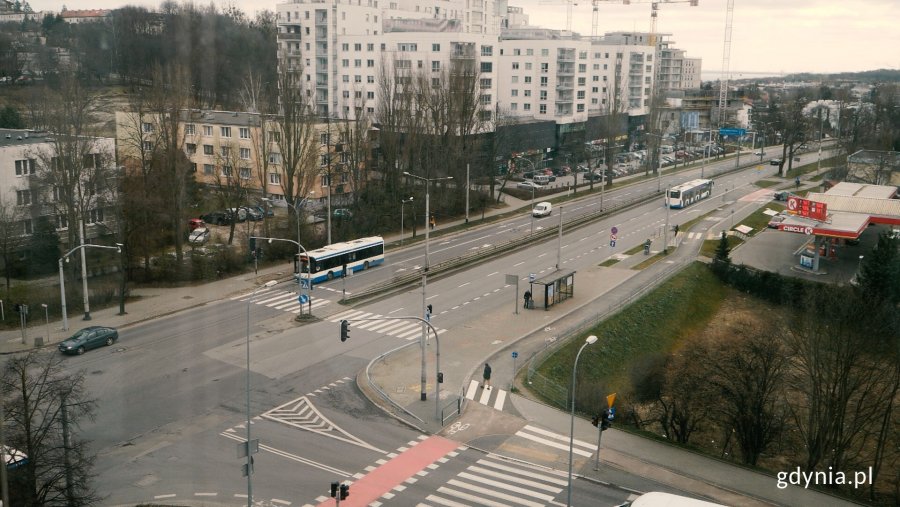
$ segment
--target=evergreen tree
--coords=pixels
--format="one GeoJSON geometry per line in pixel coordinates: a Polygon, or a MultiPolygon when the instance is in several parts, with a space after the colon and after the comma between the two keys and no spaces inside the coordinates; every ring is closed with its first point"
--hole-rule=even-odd
{"type": "Polygon", "coordinates": [[[8,105],[0,109],[0,128],[19,129],[24,128],[24,123],[18,111],[11,106],[8,105]]]}
{"type": "Polygon", "coordinates": [[[875,302],[888,302],[895,305],[900,303],[900,251],[900,240],[893,238],[887,233],[882,233],[879,237],[876,245],[869,254],[864,257],[860,266],[860,271],[858,275],[859,287],[866,296],[875,302]]]}
{"type": "Polygon", "coordinates": [[[719,244],[716,249],[715,256],[715,261],[727,264],[730,264],[730,248],[725,231],[722,231],[720,239],[719,244]]]}

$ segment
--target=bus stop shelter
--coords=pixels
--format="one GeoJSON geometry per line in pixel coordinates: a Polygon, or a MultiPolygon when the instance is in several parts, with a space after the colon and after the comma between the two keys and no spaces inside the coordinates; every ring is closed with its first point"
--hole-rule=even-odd
{"type": "Polygon", "coordinates": [[[533,299],[538,299],[539,292],[535,286],[543,287],[540,293],[543,293],[543,309],[548,310],[552,306],[574,296],[574,280],[575,270],[555,270],[545,276],[530,282],[530,289],[533,299]]]}

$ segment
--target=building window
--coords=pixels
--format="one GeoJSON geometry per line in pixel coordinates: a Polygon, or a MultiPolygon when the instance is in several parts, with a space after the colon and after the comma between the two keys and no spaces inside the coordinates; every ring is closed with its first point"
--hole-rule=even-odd
{"type": "Polygon", "coordinates": [[[531,104],[529,103],[524,103],[523,105],[523,109],[526,111],[530,111],[531,109],[531,104]]]}
{"type": "Polygon", "coordinates": [[[517,48],[514,48],[513,51],[513,56],[520,56],[521,54],[521,50],[517,48]]]}
{"type": "Polygon", "coordinates": [[[441,79],[439,78],[432,78],[432,88],[441,88],[441,79]]]}
{"type": "Polygon", "coordinates": [[[480,79],[480,88],[483,89],[490,89],[492,86],[492,80],[489,78],[484,78],[480,79]]]}
{"type": "Polygon", "coordinates": [[[541,55],[542,57],[546,57],[549,56],[549,49],[545,48],[541,50],[541,55]]]}
{"type": "Polygon", "coordinates": [[[185,127],[185,134],[188,135],[195,135],[195,125],[193,124],[186,124],[185,127]]]}
{"type": "Polygon", "coordinates": [[[512,70],[518,70],[520,67],[518,62],[512,62],[512,70]]]}
{"type": "Polygon", "coordinates": [[[376,99],[375,98],[375,93],[372,91],[368,91],[367,94],[367,99],[372,100],[376,99]]]}
{"type": "Polygon", "coordinates": [[[144,122],[142,124],[142,131],[145,133],[153,133],[154,129],[152,123],[144,122]]]}
{"type": "Polygon", "coordinates": [[[360,75],[354,75],[354,83],[362,83],[362,76],[360,75]]]}
{"type": "Polygon", "coordinates": [[[186,143],[186,149],[188,154],[191,155],[195,154],[197,150],[197,145],[193,143],[186,143]]]}
{"type": "Polygon", "coordinates": [[[432,45],[432,51],[435,52],[439,52],[440,50],[440,44],[434,43],[432,45]]]}
{"type": "Polygon", "coordinates": [[[514,84],[518,83],[519,81],[519,77],[517,76],[511,76],[511,83],[514,84]]]}
{"type": "Polygon", "coordinates": [[[578,86],[585,86],[586,84],[586,78],[584,77],[579,77],[578,80],[578,86]]]}
{"type": "Polygon", "coordinates": [[[276,131],[272,130],[274,131],[269,131],[268,135],[268,139],[277,143],[281,141],[281,135],[279,131],[276,131]]]}
{"type": "Polygon", "coordinates": [[[513,97],[517,97],[518,95],[518,89],[512,89],[511,92],[511,96],[513,97]]]}
{"type": "Polygon", "coordinates": [[[349,51],[349,43],[342,43],[342,51],[349,51]]]}
{"type": "Polygon", "coordinates": [[[541,63],[540,66],[541,73],[548,73],[549,68],[549,64],[545,62],[546,63],[541,63]]]}
{"type": "Polygon", "coordinates": [[[250,149],[248,148],[240,148],[240,158],[245,160],[250,159],[250,149]]]}
{"type": "Polygon", "coordinates": [[[489,105],[491,102],[492,95],[488,94],[482,94],[480,97],[481,104],[485,105],[489,105]]]}
{"type": "Polygon", "coordinates": [[[539,94],[539,98],[542,102],[543,101],[547,100],[547,91],[545,90],[540,90],[539,94]]]}
{"type": "Polygon", "coordinates": [[[349,59],[342,59],[342,67],[347,68],[349,68],[349,59]]]}
{"type": "Polygon", "coordinates": [[[226,158],[230,156],[230,148],[227,146],[221,146],[220,149],[220,156],[224,158],[226,158]]]}
{"type": "Polygon", "coordinates": [[[518,104],[516,103],[511,103],[510,106],[510,110],[512,111],[516,111],[518,108],[518,104]]]}
{"type": "Polygon", "coordinates": [[[320,144],[326,145],[330,143],[330,137],[328,133],[326,132],[322,132],[324,133],[320,133],[320,144]]]}
{"type": "Polygon", "coordinates": [[[524,82],[525,84],[529,84],[532,83],[532,77],[530,76],[525,76],[524,78],[524,82]]]}
{"type": "Polygon", "coordinates": [[[532,93],[530,89],[526,89],[525,91],[524,89],[524,96],[527,97],[531,97],[532,95],[532,93]]]}
{"type": "Polygon", "coordinates": [[[354,46],[354,51],[361,51],[362,49],[362,44],[360,43],[355,43],[354,46]]]}
{"type": "Polygon", "coordinates": [[[249,139],[250,137],[250,129],[247,127],[240,127],[239,130],[239,137],[242,139],[249,139]]]}
{"type": "Polygon", "coordinates": [[[484,45],[482,46],[481,47],[481,56],[493,56],[493,50],[492,46],[488,45],[484,45]]]}
{"type": "Polygon", "coordinates": [[[367,62],[367,67],[369,68],[373,68],[375,67],[375,63],[374,59],[368,59],[367,62]]]}
{"type": "Polygon", "coordinates": [[[281,183],[281,174],[279,173],[269,173],[269,183],[275,185],[280,185],[281,183]]]}
{"type": "Polygon", "coordinates": [[[26,206],[32,204],[31,194],[31,190],[17,190],[16,194],[17,196],[17,206],[26,206]]]}
{"type": "Polygon", "coordinates": [[[152,151],[152,142],[148,141],[143,141],[143,150],[146,152],[152,151]]]}
{"type": "Polygon", "coordinates": [[[587,68],[586,64],[579,64],[578,68],[578,72],[581,73],[585,73],[587,69],[587,68]]]}
{"type": "Polygon", "coordinates": [[[481,62],[481,66],[480,66],[482,74],[483,73],[488,73],[492,72],[492,62],[481,62]]]}
{"type": "Polygon", "coordinates": [[[33,233],[33,229],[32,220],[28,219],[22,221],[22,226],[23,235],[30,235],[33,233]]]}
{"type": "Polygon", "coordinates": [[[204,155],[210,155],[210,156],[214,154],[213,146],[211,145],[205,144],[204,146],[203,144],[203,149],[204,155]]]}
{"type": "Polygon", "coordinates": [[[441,68],[441,62],[439,61],[433,61],[431,62],[432,72],[439,72],[441,68]]]}
{"type": "Polygon", "coordinates": [[[220,135],[223,137],[230,138],[231,136],[231,127],[227,127],[223,126],[224,127],[220,127],[220,135]]]}
{"type": "Polygon", "coordinates": [[[268,162],[271,164],[280,164],[281,162],[281,158],[280,153],[270,153],[268,157],[268,162]]]}
{"type": "Polygon", "coordinates": [[[371,52],[374,51],[374,44],[372,43],[368,43],[367,46],[367,51],[371,52]]]}
{"type": "Polygon", "coordinates": [[[540,104],[539,107],[539,114],[546,114],[547,110],[547,108],[546,104],[540,104]]]}
{"type": "Polygon", "coordinates": [[[231,177],[232,175],[232,167],[229,165],[223,165],[222,168],[222,175],[226,177],[231,177]]]}
{"type": "Polygon", "coordinates": [[[211,136],[213,135],[213,131],[212,126],[207,125],[203,125],[203,135],[206,136],[211,136]]]}
{"type": "Polygon", "coordinates": [[[204,164],[203,167],[205,176],[206,175],[210,175],[210,176],[214,174],[214,166],[211,164],[204,164]]]}
{"type": "Polygon", "coordinates": [[[525,65],[525,70],[532,70],[532,63],[530,62],[526,62],[525,65]]]}
{"type": "Polygon", "coordinates": [[[90,210],[88,218],[88,223],[102,223],[104,220],[103,208],[99,208],[90,210]]]}
{"type": "Polygon", "coordinates": [[[361,68],[362,64],[362,60],[360,59],[354,59],[354,67],[357,68],[361,68]]]}
{"type": "Polygon", "coordinates": [[[398,46],[398,50],[402,52],[413,52],[417,51],[417,44],[413,43],[399,43],[398,46]]]}
{"type": "Polygon", "coordinates": [[[35,175],[35,159],[25,159],[23,160],[15,160],[15,176],[35,175]]]}
{"type": "Polygon", "coordinates": [[[584,112],[584,104],[577,104],[577,111],[575,112],[584,112]]]}
{"type": "Polygon", "coordinates": [[[68,227],[68,217],[65,215],[57,215],[56,217],[57,225],[57,229],[67,229],[68,227]]]}
{"type": "Polygon", "coordinates": [[[249,167],[241,167],[239,170],[239,174],[241,179],[249,179],[251,174],[251,171],[249,167]]]}

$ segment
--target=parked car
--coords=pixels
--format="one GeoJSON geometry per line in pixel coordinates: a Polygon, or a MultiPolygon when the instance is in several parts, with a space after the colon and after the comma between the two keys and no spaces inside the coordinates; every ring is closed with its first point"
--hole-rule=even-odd
{"type": "Polygon", "coordinates": [[[770,228],[777,229],[781,223],[787,218],[783,215],[776,215],[772,217],[768,223],[768,227],[770,228]]]}
{"type": "Polygon", "coordinates": [[[273,209],[264,207],[265,206],[257,205],[254,205],[249,207],[256,210],[263,216],[266,217],[273,217],[275,213],[273,209]]]}
{"type": "Polygon", "coordinates": [[[550,183],[550,176],[544,175],[535,175],[533,182],[539,185],[546,185],[550,183]]]}
{"type": "Polygon", "coordinates": [[[231,213],[224,211],[216,211],[201,215],[201,218],[204,222],[215,225],[230,225],[233,221],[231,213]]]}
{"type": "Polygon", "coordinates": [[[532,214],[534,217],[538,217],[549,216],[552,211],[552,204],[549,202],[540,202],[533,207],[532,214]]]}
{"type": "Polygon", "coordinates": [[[258,221],[264,219],[264,213],[258,210],[253,207],[242,207],[238,208],[245,213],[246,219],[253,221],[258,221]]]}
{"type": "Polygon", "coordinates": [[[191,218],[188,223],[189,231],[192,231],[198,228],[204,227],[205,229],[206,225],[206,224],[203,219],[199,218],[191,218]]]}
{"type": "Polygon", "coordinates": [[[777,201],[787,201],[788,198],[790,194],[791,193],[786,191],[782,191],[780,192],[776,192],[774,195],[774,199],[777,201]]]}
{"type": "Polygon", "coordinates": [[[332,218],[340,220],[349,220],[353,218],[353,214],[350,209],[342,208],[336,208],[332,210],[332,218]]]}
{"type": "Polygon", "coordinates": [[[245,222],[248,218],[247,210],[242,207],[238,208],[229,208],[224,211],[231,214],[233,221],[235,218],[237,222],[245,222]]]}
{"type": "Polygon", "coordinates": [[[205,227],[200,227],[190,232],[189,238],[189,243],[194,244],[203,244],[207,242],[209,238],[210,234],[210,230],[205,227]]]}
{"type": "Polygon", "coordinates": [[[87,350],[106,345],[110,346],[118,340],[118,333],[116,329],[110,327],[98,326],[90,326],[79,331],[58,345],[58,350],[63,353],[68,354],[76,354],[81,355],[87,350]]]}
{"type": "Polygon", "coordinates": [[[782,159],[778,158],[776,158],[769,161],[770,165],[779,166],[782,164],[782,159]]]}
{"type": "Polygon", "coordinates": [[[535,189],[533,190],[538,190],[544,188],[533,181],[527,180],[517,184],[518,189],[530,190],[535,189]]]}

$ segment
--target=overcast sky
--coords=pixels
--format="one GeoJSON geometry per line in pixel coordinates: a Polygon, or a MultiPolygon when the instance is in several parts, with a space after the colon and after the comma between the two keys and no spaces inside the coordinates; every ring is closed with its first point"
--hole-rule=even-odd
{"type": "MultiPolygon", "coordinates": [[[[732,78],[753,77],[752,73],[830,72],[871,70],[881,68],[900,69],[900,30],[896,27],[900,14],[900,0],[735,0],[730,67],[732,78]]],[[[671,33],[677,47],[686,50],[688,56],[703,58],[703,78],[715,78],[722,67],[726,0],[699,0],[699,6],[693,7],[685,0],[660,0],[658,33],[671,33]]],[[[650,31],[650,3],[643,0],[632,0],[631,5],[624,5],[622,0],[598,0],[599,32],[626,30],[650,31]]],[[[523,7],[534,25],[563,29],[566,22],[566,4],[559,0],[509,0],[510,5],[523,7]]],[[[156,8],[160,2],[147,0],[120,1],[116,0],[70,0],[60,3],[50,0],[31,0],[31,7],[36,10],[59,10],[64,4],[68,9],[115,8],[129,3],[156,8]]],[[[590,1],[576,0],[573,10],[573,30],[584,35],[591,35],[592,5],[590,1]]],[[[219,8],[233,4],[251,16],[261,9],[275,10],[276,4],[261,0],[237,1],[212,0],[219,8]]],[[[210,0],[195,0],[196,5],[207,5],[210,0]]]]}

